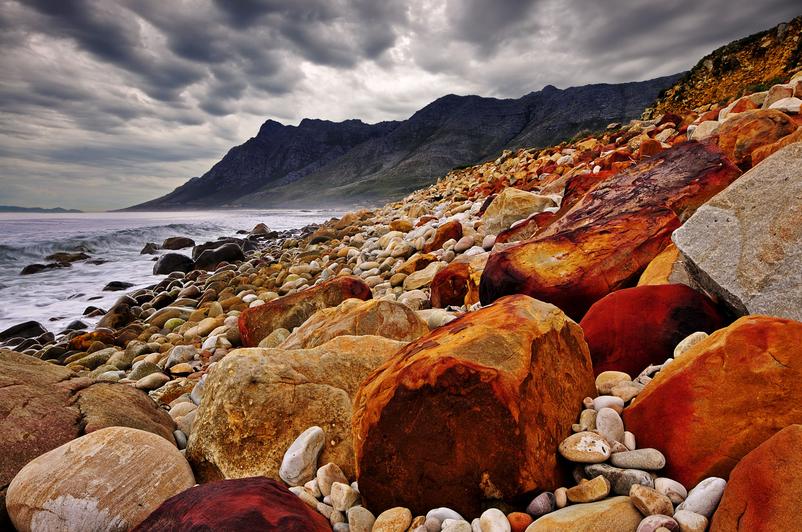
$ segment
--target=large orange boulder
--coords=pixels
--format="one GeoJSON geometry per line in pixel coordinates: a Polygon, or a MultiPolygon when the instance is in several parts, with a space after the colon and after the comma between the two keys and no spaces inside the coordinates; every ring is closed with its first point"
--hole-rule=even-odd
{"type": "Polygon", "coordinates": [[[800,526],[799,512],[802,502],[802,425],[796,424],[784,428],[744,457],[732,471],[723,496],[711,524],[711,532],[766,532],[799,530],[800,526]]]}
{"type": "Polygon", "coordinates": [[[246,309],[240,315],[238,324],[243,346],[254,347],[277,328],[284,328],[290,330],[302,324],[318,310],[338,305],[347,299],[354,298],[365,300],[372,298],[370,287],[361,279],[353,276],[344,276],[335,278],[305,290],[276,299],[260,306],[246,309]]]}
{"type": "Polygon", "coordinates": [[[726,325],[724,317],[706,296],[683,284],[642,286],[619,290],[604,297],[592,306],[580,323],[589,347],[595,374],[610,370],[636,375],[651,364],[660,364],[672,355],[675,347],[684,338],[696,331],[712,332],[726,325]]]}
{"type": "Polygon", "coordinates": [[[425,253],[429,253],[441,249],[444,243],[451,239],[458,240],[463,237],[463,231],[461,223],[456,220],[452,220],[443,224],[437,228],[430,240],[425,243],[422,251],[425,253]]]}
{"type": "Polygon", "coordinates": [[[444,308],[450,305],[458,306],[474,304],[478,302],[478,289],[481,276],[490,253],[482,253],[469,257],[459,257],[437,273],[430,284],[431,292],[431,305],[436,308],[444,308]]]}
{"type": "Polygon", "coordinates": [[[593,370],[580,327],[554,306],[522,295],[502,298],[493,305],[465,315],[403,348],[364,380],[354,401],[353,429],[359,485],[365,505],[376,513],[395,506],[405,506],[417,515],[445,505],[465,515],[479,515],[483,499],[508,499],[538,489],[552,490],[565,482],[565,472],[557,457],[557,446],[568,435],[582,399],[594,392],[593,370]]]}
{"type": "Polygon", "coordinates": [[[802,127],[798,127],[793,133],[783,137],[775,142],[763,146],[754,150],[751,155],[752,161],[752,165],[755,166],[774,153],[791,144],[798,142],[802,142],[802,127]]]}
{"type": "Polygon", "coordinates": [[[504,295],[522,293],[555,304],[575,319],[580,319],[594,302],[613,291],[635,283],[642,270],[668,245],[671,232],[698,207],[737,178],[740,173],[717,148],[694,142],[689,142],[668,150],[595,184],[564,214],[527,241],[512,244],[492,253],[484,270],[480,285],[480,298],[484,305],[504,295]]]}
{"type": "Polygon", "coordinates": [[[726,155],[736,164],[748,167],[752,165],[752,152],[759,148],[773,143],[794,132],[798,128],[792,118],[779,110],[771,109],[759,109],[736,114],[724,121],[717,131],[719,139],[719,145],[726,155]]]}
{"type": "Polygon", "coordinates": [[[693,347],[659,372],[623,414],[626,428],[637,435],[639,448],[658,447],[666,457],[667,467],[661,474],[674,479],[689,487],[710,476],[727,478],[739,460],[778,431],[790,424],[802,423],[802,378],[802,323],[786,319],[761,316],[747,316],[716,332],[693,347]]]}

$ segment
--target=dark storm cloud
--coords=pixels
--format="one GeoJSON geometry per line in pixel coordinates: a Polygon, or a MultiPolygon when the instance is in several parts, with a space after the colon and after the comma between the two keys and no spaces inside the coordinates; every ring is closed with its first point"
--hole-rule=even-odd
{"type": "Polygon", "coordinates": [[[721,44],[777,24],[802,12],[797,1],[587,0],[61,0],[0,0],[0,132],[0,203],[34,204],[50,199],[67,207],[112,208],[152,198],[207,170],[230,147],[255,134],[266,118],[295,123],[307,116],[339,120],[356,117],[371,121],[403,118],[445,93],[516,97],[549,84],[564,86],[649,78],[681,71],[721,44]]]}

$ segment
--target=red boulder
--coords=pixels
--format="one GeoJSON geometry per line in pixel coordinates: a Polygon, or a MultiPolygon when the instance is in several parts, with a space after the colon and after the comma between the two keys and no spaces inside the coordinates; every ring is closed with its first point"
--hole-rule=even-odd
{"type": "Polygon", "coordinates": [[[752,152],[761,147],[771,144],[792,133],[798,127],[788,115],[774,109],[760,109],[736,114],[724,121],[717,131],[720,146],[729,159],[739,165],[747,168],[752,166],[752,152]]]}
{"type": "Polygon", "coordinates": [[[423,248],[423,253],[428,253],[440,249],[446,241],[453,239],[458,241],[463,235],[463,231],[460,222],[456,220],[453,220],[438,227],[433,236],[430,240],[426,242],[423,248]]]}

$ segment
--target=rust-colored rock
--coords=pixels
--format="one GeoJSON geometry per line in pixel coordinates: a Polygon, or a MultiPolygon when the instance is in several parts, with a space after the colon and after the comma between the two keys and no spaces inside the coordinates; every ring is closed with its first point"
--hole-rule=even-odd
{"type": "Polygon", "coordinates": [[[596,375],[605,371],[620,371],[636,376],[650,364],[660,364],[672,356],[674,348],[684,338],[696,331],[713,332],[727,324],[721,313],[705,295],[683,284],[642,286],[620,290],[607,295],[592,306],[580,323],[585,335],[596,375]]]}
{"type": "Polygon", "coordinates": [[[452,220],[443,224],[436,229],[435,233],[431,239],[425,243],[422,251],[425,253],[430,253],[442,248],[443,244],[447,241],[453,239],[458,241],[463,235],[462,224],[456,220],[452,220]]]}
{"type": "Polygon", "coordinates": [[[526,218],[532,214],[539,212],[548,207],[557,205],[552,198],[517,189],[509,186],[495,197],[482,215],[482,220],[488,234],[496,234],[509,228],[512,223],[526,218]]]}
{"type": "Polygon", "coordinates": [[[732,182],[741,173],[716,148],[696,142],[688,142],[649,159],[597,183],[562,216],[541,231],[531,240],[510,245],[491,254],[481,279],[480,297],[484,305],[506,294],[523,293],[557,305],[573,318],[580,319],[593,303],[610,292],[634,284],[642,271],[668,244],[671,232],[700,205],[732,182]]]}
{"type": "Polygon", "coordinates": [[[435,255],[428,253],[416,253],[411,257],[399,266],[396,270],[397,273],[403,273],[408,275],[423,269],[430,264],[439,261],[435,255]]]}
{"type": "Polygon", "coordinates": [[[429,332],[427,325],[414,311],[405,305],[394,301],[380,300],[363,301],[356,299],[350,299],[335,307],[320,310],[300,326],[278,347],[282,349],[306,349],[316,347],[338,336],[349,335],[354,336],[373,335],[406,342],[412,341],[429,332]]]}
{"type": "Polygon", "coordinates": [[[752,153],[752,165],[755,166],[774,153],[787,146],[793,143],[802,141],[802,127],[798,127],[793,133],[783,137],[777,141],[756,149],[752,153]]]}
{"type": "Polygon", "coordinates": [[[802,425],[796,424],[782,429],[744,457],[732,471],[722,499],[711,523],[711,532],[766,532],[798,530],[801,526],[799,510],[802,503],[802,425]]]}
{"type": "Polygon", "coordinates": [[[771,109],[754,110],[736,114],[724,122],[717,131],[720,147],[732,162],[745,167],[752,166],[751,152],[761,147],[771,144],[792,133],[797,127],[791,118],[780,111],[771,109]]]}
{"type": "Polygon", "coordinates": [[[659,373],[624,412],[626,428],[637,435],[639,448],[658,447],[666,457],[667,465],[661,474],[691,487],[707,476],[726,478],[741,458],[787,425],[802,422],[802,342],[802,323],[786,319],[761,316],[747,316],[716,332],[691,348],[659,373]]]}
{"type": "Polygon", "coordinates": [[[679,249],[671,242],[665,249],[650,262],[641,275],[638,282],[638,286],[651,285],[659,285],[672,284],[673,280],[676,276],[677,271],[681,266],[681,259],[679,249]]]}
{"type": "Polygon", "coordinates": [[[362,279],[352,276],[338,277],[305,290],[276,299],[260,306],[246,309],[240,315],[238,324],[243,345],[249,347],[255,346],[275,329],[280,328],[291,330],[300,325],[316,312],[321,309],[336,306],[350,298],[366,300],[372,297],[371,290],[362,279]]]}
{"type": "Polygon", "coordinates": [[[582,398],[593,393],[594,386],[589,355],[579,327],[554,306],[517,294],[450,322],[399,351],[366,379],[355,398],[353,422],[359,484],[365,503],[375,514],[394,506],[409,507],[414,514],[422,514],[432,508],[446,505],[465,515],[479,515],[483,498],[508,498],[537,489],[555,489],[565,480],[563,466],[557,459],[557,446],[568,434],[582,398]]]}
{"type": "Polygon", "coordinates": [[[661,152],[663,149],[661,142],[657,140],[650,138],[645,138],[641,143],[638,149],[637,158],[640,159],[653,156],[661,152]]]}
{"type": "Polygon", "coordinates": [[[478,289],[481,275],[486,263],[489,253],[483,253],[469,257],[456,259],[446,267],[436,274],[431,283],[431,305],[436,308],[444,308],[450,305],[458,306],[475,304],[478,300],[478,289]]]}

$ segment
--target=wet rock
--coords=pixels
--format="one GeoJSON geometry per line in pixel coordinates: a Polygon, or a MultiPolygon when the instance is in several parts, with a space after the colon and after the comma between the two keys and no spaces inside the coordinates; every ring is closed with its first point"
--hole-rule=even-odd
{"type": "Polygon", "coordinates": [[[136,300],[126,295],[118,299],[110,309],[106,312],[96,326],[102,328],[116,329],[124,327],[134,321],[136,318],[133,311],[134,307],[138,306],[136,300]]]}
{"type": "Polygon", "coordinates": [[[0,332],[0,341],[5,341],[14,338],[34,338],[46,333],[48,332],[39,322],[33,321],[27,321],[10,327],[0,332]]]}
{"type": "Polygon", "coordinates": [[[158,254],[158,252],[159,246],[156,244],[148,241],[140,252],[140,254],[144,255],[146,254],[153,255],[158,254]]]}
{"type": "Polygon", "coordinates": [[[153,275],[165,275],[174,272],[188,272],[193,269],[194,265],[193,260],[185,255],[177,253],[168,253],[161,256],[154,265],[153,270],[153,275]]]}
{"type": "Polygon", "coordinates": [[[186,248],[195,246],[195,242],[191,238],[178,236],[176,237],[170,237],[164,240],[161,247],[168,250],[178,250],[186,248]]]}
{"type": "Polygon", "coordinates": [[[111,281],[104,286],[103,291],[117,291],[124,290],[133,286],[135,284],[121,281],[111,281]]]}
{"type": "Polygon", "coordinates": [[[245,260],[245,256],[241,247],[235,243],[227,243],[216,248],[204,250],[195,260],[195,269],[212,271],[222,262],[233,263],[237,261],[245,260]]]}

